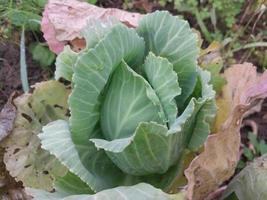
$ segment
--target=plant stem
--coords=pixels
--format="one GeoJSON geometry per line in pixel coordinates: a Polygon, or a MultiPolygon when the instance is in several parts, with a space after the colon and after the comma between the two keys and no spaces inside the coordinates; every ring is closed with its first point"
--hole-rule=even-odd
{"type": "Polygon", "coordinates": [[[24,25],[22,28],[20,44],[20,74],[21,78],[22,86],[24,92],[28,92],[29,91],[29,87],[27,73],[26,55],[25,46],[25,34],[24,25]]]}
{"type": "Polygon", "coordinates": [[[198,10],[199,9],[194,9],[195,16],[198,24],[205,38],[208,42],[212,42],[212,38],[205,24],[202,19],[198,10]]]}
{"type": "Polygon", "coordinates": [[[267,47],[267,42],[252,42],[254,43],[249,43],[243,46],[232,50],[232,52],[236,52],[240,50],[245,49],[259,47],[267,47]]]}
{"type": "Polygon", "coordinates": [[[13,5],[13,0],[10,0],[9,5],[9,9],[11,9],[13,5]]]}

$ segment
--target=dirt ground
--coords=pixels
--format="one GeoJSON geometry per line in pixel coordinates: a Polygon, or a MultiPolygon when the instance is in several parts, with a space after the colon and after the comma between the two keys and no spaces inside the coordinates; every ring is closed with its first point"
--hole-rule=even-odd
{"type": "MultiPolygon", "coordinates": [[[[13,91],[18,91],[19,93],[23,92],[20,77],[20,51],[19,46],[10,42],[10,43],[6,42],[2,42],[1,44],[0,42],[0,111],[6,102],[8,98],[13,91]]],[[[31,85],[35,83],[40,81],[45,80],[49,77],[49,72],[45,71],[40,67],[39,67],[37,63],[32,60],[31,55],[31,54],[27,52],[27,61],[26,59],[28,70],[28,76],[29,84],[31,85]]]]}

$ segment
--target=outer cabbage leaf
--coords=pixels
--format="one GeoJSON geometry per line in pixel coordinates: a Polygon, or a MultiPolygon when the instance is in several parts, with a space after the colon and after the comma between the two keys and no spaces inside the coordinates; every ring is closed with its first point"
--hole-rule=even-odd
{"type": "Polygon", "coordinates": [[[57,177],[56,181],[54,182],[54,186],[55,190],[61,193],[65,193],[67,197],[69,195],[86,194],[92,194],[94,193],[85,182],[82,181],[79,177],[74,174],[70,172],[69,172],[63,177],[57,177]]]}
{"type": "Polygon", "coordinates": [[[61,78],[63,78],[69,81],[73,80],[72,79],[73,72],[73,68],[78,56],[78,54],[71,50],[70,46],[65,46],[63,51],[57,56],[56,61],[55,79],[58,80],[61,78]]]}
{"type": "Polygon", "coordinates": [[[199,50],[197,46],[197,35],[193,33],[189,26],[188,22],[178,18],[171,15],[167,12],[157,11],[153,13],[145,16],[140,20],[138,28],[137,27],[138,34],[144,38],[146,46],[146,52],[152,51],[155,55],[163,57],[168,59],[173,65],[174,70],[177,74],[179,78],[179,84],[182,90],[182,94],[177,98],[177,103],[180,108],[184,108],[184,104],[186,100],[193,91],[194,87],[195,87],[197,74],[196,69],[197,57],[199,50]]]}
{"type": "Polygon", "coordinates": [[[215,101],[215,92],[212,88],[212,85],[209,84],[210,80],[210,73],[206,71],[204,71],[199,68],[198,67],[199,80],[200,78],[201,92],[200,90],[201,95],[198,99],[192,98],[188,106],[189,106],[192,101],[196,101],[195,102],[196,107],[199,107],[199,111],[197,115],[193,127],[192,124],[189,126],[185,128],[188,129],[193,129],[193,131],[189,135],[190,140],[187,147],[191,150],[194,151],[198,150],[205,141],[207,137],[210,132],[210,125],[214,120],[216,113],[217,109],[215,101]]]}
{"type": "MultiPolygon", "coordinates": [[[[82,51],[87,51],[92,48],[94,48],[97,44],[111,29],[115,24],[119,23],[111,19],[104,22],[102,22],[99,20],[94,20],[92,19],[87,22],[86,28],[82,30],[81,34],[86,40],[86,48],[82,51]]],[[[59,54],[56,60],[56,64],[55,79],[57,80],[62,77],[63,78],[69,81],[72,81],[73,69],[77,60],[78,56],[78,53],[77,53],[72,50],[71,50],[70,46],[65,46],[63,51],[59,54]]]]}
{"type": "Polygon", "coordinates": [[[118,139],[111,141],[110,142],[102,139],[91,139],[95,144],[97,148],[104,149],[112,160],[115,163],[126,173],[138,176],[143,175],[147,175],[155,173],[165,173],[173,163],[177,162],[177,153],[178,148],[172,148],[176,145],[179,146],[176,139],[173,135],[167,136],[167,127],[156,123],[152,123],[142,122],[138,126],[134,135],[128,138],[118,139]]]}
{"type": "Polygon", "coordinates": [[[14,128],[11,134],[5,139],[1,145],[5,148],[6,152],[4,156],[4,161],[6,165],[6,168],[13,177],[18,181],[23,181],[24,186],[40,188],[47,190],[53,190],[53,182],[57,176],[63,176],[67,173],[67,169],[53,156],[52,156],[46,151],[40,148],[40,141],[37,135],[41,130],[43,125],[57,119],[67,119],[68,117],[67,99],[70,91],[62,84],[56,81],[49,81],[34,85],[35,88],[32,94],[26,94],[16,98],[13,102],[17,108],[17,115],[14,124],[14,128]]]}
{"type": "Polygon", "coordinates": [[[92,195],[81,195],[65,196],[64,194],[57,192],[53,193],[45,192],[44,191],[30,188],[27,188],[27,192],[32,195],[35,199],[48,200],[78,200],[76,199],[83,200],[115,200],[113,199],[120,200],[169,200],[173,199],[171,195],[165,193],[159,189],[155,188],[149,184],[141,183],[133,186],[123,187],[119,187],[102,191],[96,194],[92,195]]]}
{"type": "Polygon", "coordinates": [[[247,200],[256,199],[260,200],[267,199],[267,181],[266,183],[267,177],[267,154],[266,154],[261,157],[256,159],[242,170],[239,174],[235,176],[231,182],[229,184],[222,198],[220,199],[228,199],[227,197],[233,193],[237,196],[239,200],[247,200]]]}
{"type": "Polygon", "coordinates": [[[59,120],[52,122],[43,127],[43,133],[39,135],[42,144],[42,148],[47,150],[58,158],[70,171],[76,175],[83,181],[88,184],[93,191],[98,191],[112,186],[117,185],[120,180],[121,176],[120,172],[116,172],[112,167],[114,168],[112,163],[107,160],[104,152],[98,152],[93,145],[83,146],[81,147],[91,158],[89,163],[92,171],[90,171],[83,165],[82,161],[83,157],[79,157],[76,147],[71,138],[71,135],[68,123],[63,120],[59,120]],[[109,173],[112,172],[112,174],[109,173]]]}
{"type": "Polygon", "coordinates": [[[86,27],[81,30],[81,35],[85,38],[86,42],[86,49],[84,50],[87,50],[96,46],[101,39],[103,39],[106,34],[111,31],[111,28],[119,23],[116,19],[111,17],[111,18],[108,19],[104,21],[102,21],[98,19],[90,19],[87,23],[86,27]]]}

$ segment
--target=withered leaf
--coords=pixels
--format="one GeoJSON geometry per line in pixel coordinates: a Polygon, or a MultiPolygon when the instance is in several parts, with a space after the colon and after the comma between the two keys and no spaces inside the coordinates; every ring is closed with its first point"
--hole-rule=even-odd
{"type": "Polygon", "coordinates": [[[0,141],[4,139],[11,131],[13,127],[13,125],[16,115],[16,108],[13,104],[13,99],[15,95],[15,93],[13,93],[8,100],[8,101],[4,106],[0,113],[0,141]]]}
{"type": "Polygon", "coordinates": [[[6,168],[11,176],[15,178],[16,181],[22,181],[24,186],[41,188],[49,191],[53,189],[53,182],[56,176],[63,176],[67,173],[67,169],[53,156],[41,148],[40,140],[37,135],[41,132],[42,126],[45,125],[51,121],[58,119],[68,119],[67,98],[68,100],[69,90],[64,85],[56,81],[46,81],[34,85],[34,90],[32,94],[28,93],[22,95],[14,99],[14,104],[17,108],[17,113],[15,117],[14,126],[10,134],[1,142],[1,146],[6,149],[3,158],[6,168]]]}
{"type": "MultiPolygon", "coordinates": [[[[136,27],[142,15],[137,13],[132,13],[118,9],[112,8],[102,8],[83,2],[75,0],[52,0],[54,1],[49,1],[44,10],[41,25],[42,31],[47,42],[51,50],[56,53],[60,53],[63,49],[65,44],[68,42],[72,43],[73,40],[81,37],[80,33],[82,29],[86,24],[88,20],[92,19],[96,19],[105,21],[111,16],[130,27],[136,27]]],[[[82,47],[81,43],[78,44],[82,47]]]]}
{"type": "Polygon", "coordinates": [[[224,76],[227,82],[223,89],[223,93],[221,99],[227,107],[223,110],[219,108],[217,120],[225,122],[220,127],[218,133],[209,136],[205,144],[204,151],[191,162],[190,166],[186,169],[185,174],[188,180],[187,191],[187,197],[191,200],[202,200],[211,192],[218,188],[222,183],[230,178],[234,174],[235,168],[239,159],[240,135],[240,126],[245,113],[254,107],[258,102],[260,100],[267,97],[267,72],[261,75],[258,75],[256,69],[252,64],[245,63],[243,64],[235,65],[229,68],[225,71],[224,76]],[[227,119],[222,119],[221,115],[227,119]]]}

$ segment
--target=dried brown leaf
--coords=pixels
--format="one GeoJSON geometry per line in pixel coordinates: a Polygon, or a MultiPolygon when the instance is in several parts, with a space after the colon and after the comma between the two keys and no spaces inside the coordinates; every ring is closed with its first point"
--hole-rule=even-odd
{"type": "Polygon", "coordinates": [[[15,95],[15,93],[13,93],[9,99],[8,100],[8,101],[4,106],[0,113],[0,141],[4,139],[12,130],[14,121],[16,116],[16,108],[13,104],[13,102],[12,102],[15,95]]]}
{"type": "Polygon", "coordinates": [[[230,178],[234,174],[235,168],[239,159],[240,135],[240,126],[245,113],[254,107],[258,102],[260,100],[267,97],[267,72],[259,76],[256,71],[256,67],[249,63],[245,63],[243,64],[235,65],[225,71],[224,76],[227,81],[227,85],[224,87],[222,96],[223,104],[228,106],[228,108],[224,110],[219,110],[218,116],[217,120],[222,121],[220,114],[221,115],[226,116],[226,121],[222,124],[218,133],[209,136],[205,144],[204,151],[192,161],[185,173],[188,180],[187,193],[188,200],[202,200],[211,192],[217,189],[222,183],[230,178]],[[229,112],[225,115],[225,110],[229,112]]]}
{"type": "Polygon", "coordinates": [[[53,156],[41,148],[40,140],[37,135],[41,132],[43,126],[52,121],[59,119],[67,120],[69,111],[67,105],[67,101],[70,91],[63,84],[52,80],[34,84],[34,88],[33,93],[27,93],[15,98],[13,102],[17,109],[17,111],[14,123],[14,127],[9,135],[0,143],[1,147],[5,148],[3,159],[5,166],[11,176],[16,179],[14,180],[23,182],[23,186],[39,188],[51,191],[53,188],[53,182],[56,177],[63,176],[67,173],[67,169],[53,156]]]}
{"type": "Polygon", "coordinates": [[[125,11],[113,8],[107,8],[109,9],[102,8],[83,2],[75,0],[50,0],[46,6],[44,11],[41,25],[44,36],[47,41],[50,48],[53,52],[58,53],[62,51],[65,44],[77,38],[81,38],[80,32],[82,28],[86,25],[87,21],[91,19],[97,19],[105,21],[111,16],[117,19],[128,26],[132,27],[136,27],[142,15],[137,13],[132,13],[125,11]]]}
{"type": "Polygon", "coordinates": [[[3,163],[4,150],[1,146],[0,149],[0,199],[3,200],[31,200],[30,196],[26,195],[25,191],[22,187],[22,185],[21,183],[17,183],[9,174],[6,170],[4,162],[3,163]]]}

